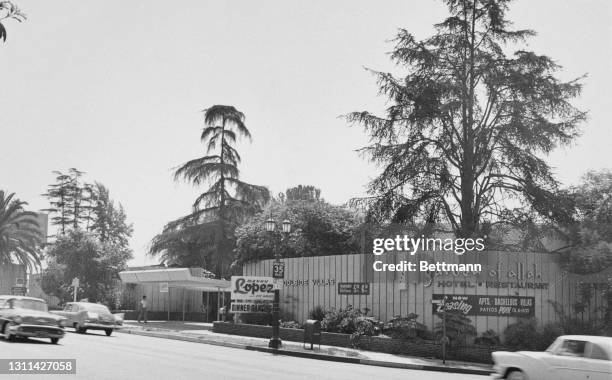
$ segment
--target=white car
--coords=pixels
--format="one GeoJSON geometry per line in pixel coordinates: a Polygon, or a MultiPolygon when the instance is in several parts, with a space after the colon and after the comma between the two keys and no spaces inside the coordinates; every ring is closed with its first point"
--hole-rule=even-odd
{"type": "Polygon", "coordinates": [[[494,372],[491,376],[495,379],[524,380],[612,380],[612,337],[576,335],[559,336],[552,345],[544,352],[535,352],[527,351],[511,352],[499,351],[492,354],[494,364],[494,372]]]}

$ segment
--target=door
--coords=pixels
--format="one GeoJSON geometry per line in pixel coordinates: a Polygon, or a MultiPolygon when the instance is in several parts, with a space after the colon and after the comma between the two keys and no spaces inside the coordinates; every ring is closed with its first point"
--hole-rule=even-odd
{"type": "Polygon", "coordinates": [[[585,358],[584,358],[586,377],[587,380],[608,380],[612,379],[612,359],[604,349],[604,348],[597,344],[588,342],[585,349],[585,358]]]}
{"type": "Polygon", "coordinates": [[[585,341],[570,339],[564,339],[552,354],[553,355],[548,356],[547,360],[555,370],[555,373],[550,375],[556,380],[585,380],[587,379],[585,371],[584,354],[586,343],[585,341]]]}

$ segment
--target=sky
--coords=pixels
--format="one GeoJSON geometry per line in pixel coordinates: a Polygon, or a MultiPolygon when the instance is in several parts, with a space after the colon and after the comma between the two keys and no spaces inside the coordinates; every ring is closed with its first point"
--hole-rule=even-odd
{"type": "MultiPolygon", "coordinates": [[[[52,171],[75,167],[87,173],[86,180],[103,182],[110,190],[112,198],[123,205],[135,231],[130,243],[134,251],[133,266],[158,262],[146,255],[149,243],[168,221],[188,213],[192,202],[202,190],[172,180],[172,168],[205,153],[199,139],[203,124],[202,110],[215,104],[233,105],[243,112],[254,140],[239,142],[237,147],[242,156],[241,179],[269,187],[274,194],[301,183],[319,186],[325,199],[337,205],[364,194],[367,182],[378,170],[354,151],[369,142],[361,127],[350,127],[340,116],[352,111],[381,111],[387,103],[378,95],[374,79],[364,68],[402,72],[388,60],[394,35],[400,26],[422,39],[432,34],[434,24],[442,20],[447,11],[441,1],[382,0],[378,1],[281,0],[271,1],[154,1],[16,0],[16,4],[29,16],[26,22],[5,21],[9,37],[0,47],[1,88],[0,95],[0,188],[17,194],[33,211],[49,207],[42,195],[54,178],[52,171]]],[[[608,0],[517,0],[508,15],[517,28],[534,28],[539,34],[526,47],[554,58],[563,68],[559,77],[569,80],[587,73],[583,94],[574,104],[590,112],[581,137],[570,147],[558,149],[547,158],[563,185],[577,184],[586,170],[612,168],[611,140],[612,98],[612,3],[608,0]]]]}

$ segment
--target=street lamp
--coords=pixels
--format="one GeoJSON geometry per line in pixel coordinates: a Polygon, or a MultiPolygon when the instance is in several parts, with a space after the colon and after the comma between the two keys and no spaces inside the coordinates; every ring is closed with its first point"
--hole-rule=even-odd
{"type": "Polygon", "coordinates": [[[287,219],[285,219],[282,223],[282,232],[286,234],[290,233],[291,229],[291,224],[289,220],[287,219]]]}
{"type": "MultiPolygon", "coordinates": [[[[280,338],[280,317],[279,313],[280,305],[280,294],[279,289],[275,289],[274,292],[273,312],[272,331],[272,337],[269,342],[269,348],[278,349],[282,346],[282,342],[280,338]]],[[[283,237],[288,235],[291,230],[291,224],[289,220],[285,219],[281,224],[282,229],[281,229],[283,237]]],[[[271,233],[275,231],[276,223],[273,219],[268,219],[265,223],[265,230],[271,233]]],[[[274,253],[275,263],[280,263],[280,253],[277,248],[274,253]]]]}

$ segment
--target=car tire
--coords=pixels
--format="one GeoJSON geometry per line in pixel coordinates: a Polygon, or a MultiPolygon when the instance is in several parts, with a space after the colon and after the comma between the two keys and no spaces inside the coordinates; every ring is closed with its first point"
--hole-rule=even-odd
{"type": "Polygon", "coordinates": [[[519,370],[512,370],[507,374],[506,379],[509,380],[527,380],[527,378],[523,371],[519,370]]]}
{"type": "Polygon", "coordinates": [[[111,335],[113,331],[112,329],[107,329],[105,330],[106,336],[111,336],[111,335]]]}
{"type": "Polygon", "coordinates": [[[50,338],[52,344],[58,344],[59,340],[59,338],[50,338]]]}
{"type": "Polygon", "coordinates": [[[75,323],[74,326],[75,332],[80,334],[84,334],[86,331],[87,330],[83,328],[77,323],[75,323]]]}
{"type": "Polygon", "coordinates": [[[15,337],[8,332],[9,326],[9,322],[6,322],[3,327],[3,329],[2,333],[3,333],[6,340],[9,341],[14,341],[15,339],[15,337]]]}

